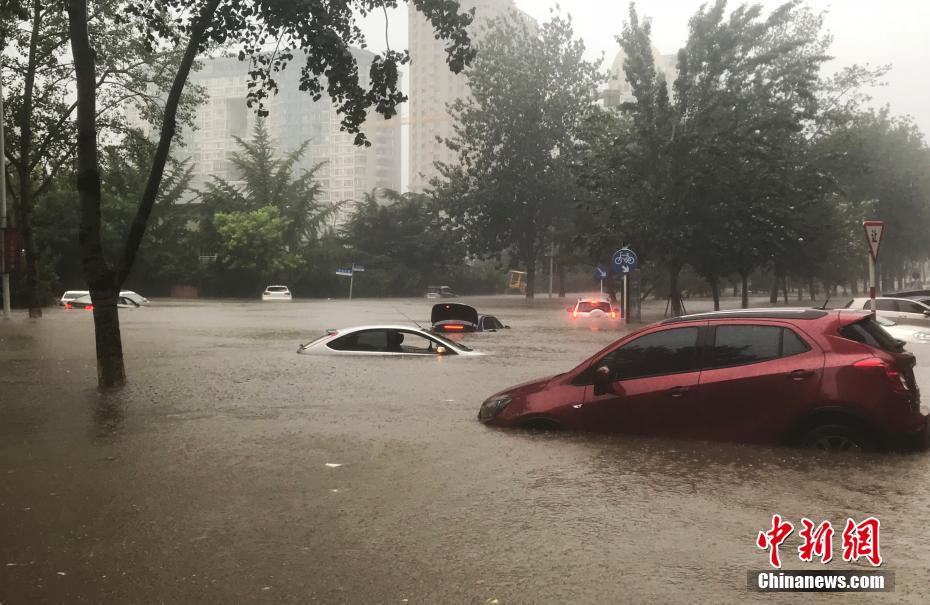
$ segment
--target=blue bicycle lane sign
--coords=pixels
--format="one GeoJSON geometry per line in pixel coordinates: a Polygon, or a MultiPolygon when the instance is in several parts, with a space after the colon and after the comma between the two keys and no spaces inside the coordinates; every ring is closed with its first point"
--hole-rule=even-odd
{"type": "Polygon", "coordinates": [[[612,269],[615,274],[623,274],[630,273],[635,270],[638,262],[638,257],[630,248],[622,248],[614,253],[612,260],[612,269]]]}

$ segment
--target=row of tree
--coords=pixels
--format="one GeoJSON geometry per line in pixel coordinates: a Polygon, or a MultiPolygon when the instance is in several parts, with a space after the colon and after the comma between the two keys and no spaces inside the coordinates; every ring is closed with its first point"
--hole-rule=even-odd
{"type": "MultiPolygon", "coordinates": [[[[430,196],[377,189],[350,203],[323,203],[319,183],[314,176],[320,165],[304,171],[295,169],[307,145],[280,154],[260,119],[250,140],[238,140],[240,149],[230,159],[240,177],[233,183],[215,177],[202,191],[192,191],[190,161],[168,159],[157,210],[150,219],[135,267],[124,285],[150,295],[167,295],[175,285],[195,285],[202,295],[255,297],[268,283],[285,283],[302,296],[332,297],[345,295],[347,284],[335,275],[333,269],[358,264],[368,267],[364,278],[355,286],[357,295],[419,295],[431,283],[452,283],[471,292],[493,292],[502,280],[501,271],[478,263],[467,264],[463,247],[446,226],[438,204],[430,196]],[[341,212],[348,217],[342,221],[334,220],[341,212]]],[[[74,203],[75,192],[72,180],[61,177],[37,200],[33,225],[39,246],[38,297],[47,303],[64,289],[80,288],[83,282],[77,234],[69,227],[79,220],[79,209],[74,203]]],[[[103,148],[100,162],[105,185],[100,206],[106,219],[101,236],[104,251],[108,256],[118,254],[122,235],[129,229],[154,151],[153,143],[137,131],[130,131],[117,143],[103,148]]],[[[20,303],[26,304],[25,271],[17,289],[20,303]]]]}
{"type": "Polygon", "coordinates": [[[742,5],[728,13],[726,0],[717,0],[691,17],[688,40],[677,56],[677,76],[671,84],[656,67],[649,20],[642,20],[633,5],[618,41],[626,57],[623,68],[634,97],[617,110],[594,102],[602,78],[595,65],[583,59],[584,45],[574,36],[571,21],[558,15],[536,28],[516,16],[502,20],[479,42],[477,59],[467,72],[473,95],[450,108],[457,121],[456,135],[446,143],[459,154],[458,163],[442,167],[432,192],[470,253],[480,256],[510,255],[529,270],[527,296],[534,295],[534,270],[550,243],[587,262],[605,261],[620,245],[632,245],[667,281],[664,287],[641,283],[641,289],[667,292],[674,314],[682,313],[680,276],[686,267],[705,279],[718,305],[721,283],[735,274],[742,283],[743,305],[748,304],[749,277],[761,270],[771,273],[773,297],[791,281],[809,288],[857,287],[866,265],[861,220],[872,217],[886,220],[888,239],[882,253],[882,270],[889,289],[908,275],[911,266],[930,257],[930,152],[920,132],[908,118],[892,118],[887,111],[866,110],[863,90],[879,81],[887,69],[847,68],[828,78],[823,73],[829,42],[820,16],[798,2],[789,2],[765,16],[759,6],[742,5]]]}

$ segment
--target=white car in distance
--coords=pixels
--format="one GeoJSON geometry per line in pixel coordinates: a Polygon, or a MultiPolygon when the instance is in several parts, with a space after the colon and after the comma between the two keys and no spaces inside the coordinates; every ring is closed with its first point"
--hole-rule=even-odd
{"type": "MultiPolygon", "coordinates": [[[[76,300],[90,295],[89,290],[68,290],[60,298],[58,302],[59,306],[66,306],[67,302],[72,302],[76,300]]],[[[125,290],[121,290],[119,295],[128,299],[133,302],[138,306],[145,305],[149,303],[148,299],[133,291],[125,290]]]]}
{"type": "Polygon", "coordinates": [[[292,301],[292,295],[288,287],[283,285],[268,285],[265,289],[262,295],[262,301],[292,301]]]}
{"type": "Polygon", "coordinates": [[[463,356],[479,356],[484,354],[475,351],[461,343],[453,341],[430,331],[416,327],[401,325],[370,325],[327,331],[327,333],[308,343],[299,345],[297,353],[308,355],[337,355],[437,357],[458,355],[463,356]]]}
{"type": "MultiPolygon", "coordinates": [[[[930,326],[930,307],[915,300],[905,298],[887,297],[876,297],[876,315],[889,319],[900,324],[915,324],[925,326],[930,326]]],[[[846,304],[846,308],[867,310],[871,310],[871,299],[863,297],[853,299],[846,304]]]]}

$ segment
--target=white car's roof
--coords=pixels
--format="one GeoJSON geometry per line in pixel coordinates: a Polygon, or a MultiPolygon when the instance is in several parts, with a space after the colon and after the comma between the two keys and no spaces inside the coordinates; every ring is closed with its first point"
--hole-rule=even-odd
{"type": "MultiPolygon", "coordinates": [[[[341,333],[362,330],[381,329],[407,330],[425,332],[429,332],[428,328],[421,328],[414,325],[394,324],[376,324],[372,325],[355,326],[345,328],[331,329],[341,333]]],[[[431,336],[436,334],[430,332],[431,336]]]]}
{"type": "MultiPolygon", "coordinates": [[[[898,300],[912,302],[921,302],[913,298],[902,297],[898,296],[876,296],[876,300],[898,300]]],[[[857,297],[852,299],[855,301],[867,301],[871,299],[868,297],[857,297]]]]}

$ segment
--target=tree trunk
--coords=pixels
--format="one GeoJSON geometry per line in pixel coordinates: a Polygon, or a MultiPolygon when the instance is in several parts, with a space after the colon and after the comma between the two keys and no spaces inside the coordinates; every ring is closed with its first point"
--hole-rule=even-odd
{"type": "Polygon", "coordinates": [[[77,100],[77,182],[81,211],[79,234],[83,272],[91,294],[95,328],[98,377],[98,386],[103,389],[121,386],[125,381],[118,312],[116,305],[118,291],[114,272],[105,258],[101,242],[101,224],[100,207],[101,189],[97,150],[95,114],[96,110],[95,59],[90,45],[87,24],[87,0],[68,0],[69,29],[75,72],[77,100]]]}
{"type": "Polygon", "coordinates": [[[810,277],[808,281],[808,285],[810,297],[810,301],[815,301],[816,293],[816,286],[814,278],[810,277]]]}
{"type": "Polygon", "coordinates": [[[777,273],[773,272],[772,281],[770,289],[770,296],[769,301],[771,304],[775,304],[778,302],[779,294],[779,277],[777,273]]]}
{"type": "Polygon", "coordinates": [[[720,311],[720,291],[719,278],[714,276],[709,279],[709,282],[711,287],[714,306],[714,311],[720,311]]]}
{"type": "Polygon", "coordinates": [[[748,308],[749,306],[748,276],[748,272],[740,272],[741,282],[741,308],[748,308]]]}
{"type": "Polygon", "coordinates": [[[679,276],[681,268],[680,265],[672,265],[668,267],[669,275],[669,299],[671,316],[676,317],[683,315],[683,308],[681,294],[679,287],[679,276]]]}
{"type": "Polygon", "coordinates": [[[560,257],[557,261],[558,292],[558,298],[565,298],[566,294],[565,279],[565,274],[564,265],[560,257]]]}
{"type": "Polygon", "coordinates": [[[125,374],[118,313],[116,304],[120,287],[130,272],[158,193],[171,142],[176,131],[176,114],[181,95],[207,26],[211,22],[220,0],[212,0],[202,8],[190,32],[187,47],[172,84],[164,109],[163,125],[148,180],[116,270],[111,267],[104,256],[101,242],[100,181],[95,124],[96,104],[95,60],[90,44],[87,26],[87,0],[67,0],[69,27],[77,91],[77,124],[78,136],[77,159],[77,185],[81,206],[81,222],[79,234],[84,274],[93,300],[98,366],[98,386],[104,389],[125,384],[125,374]]]}
{"type": "Polygon", "coordinates": [[[535,278],[536,272],[535,263],[531,261],[527,266],[526,286],[525,291],[525,297],[527,300],[534,299],[535,295],[535,278]]]}
{"type": "Polygon", "coordinates": [[[37,248],[32,227],[32,214],[34,201],[31,165],[32,142],[33,99],[35,78],[37,66],[37,48],[39,32],[42,22],[42,1],[33,0],[32,28],[27,69],[23,83],[22,106],[19,118],[20,142],[18,172],[19,198],[17,218],[23,233],[23,241],[26,257],[26,297],[30,318],[41,318],[42,308],[38,290],[38,265],[37,248]]]}
{"type": "Polygon", "coordinates": [[[783,299],[785,304],[788,305],[788,291],[787,276],[783,274],[782,279],[782,285],[783,299]]]}

